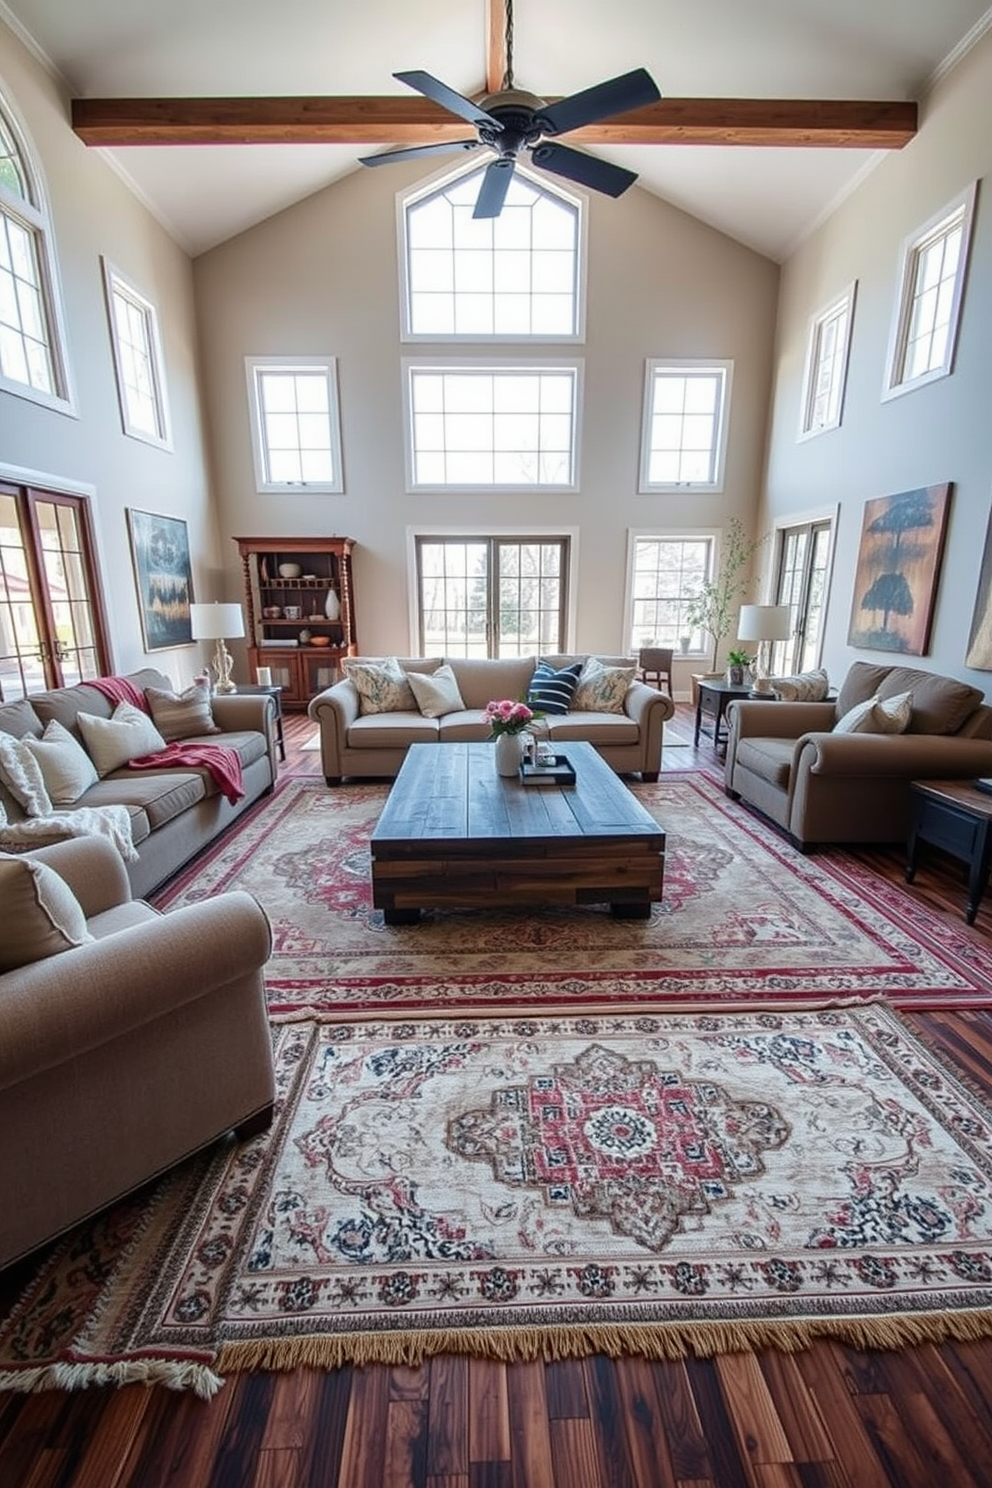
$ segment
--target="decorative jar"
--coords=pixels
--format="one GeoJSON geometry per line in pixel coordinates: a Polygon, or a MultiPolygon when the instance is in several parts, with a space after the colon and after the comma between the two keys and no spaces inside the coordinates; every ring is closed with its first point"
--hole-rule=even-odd
{"type": "Polygon", "coordinates": [[[495,757],[497,774],[504,777],[512,777],[518,775],[523,756],[525,741],[521,733],[502,733],[495,739],[495,757]]]}

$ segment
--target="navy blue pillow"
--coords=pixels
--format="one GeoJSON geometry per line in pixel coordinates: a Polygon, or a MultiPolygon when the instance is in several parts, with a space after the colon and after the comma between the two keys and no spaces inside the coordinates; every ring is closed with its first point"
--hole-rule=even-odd
{"type": "Polygon", "coordinates": [[[532,678],[527,695],[528,706],[550,715],[563,715],[568,713],[579,682],[583,664],[577,663],[557,671],[544,661],[539,661],[532,678]]]}

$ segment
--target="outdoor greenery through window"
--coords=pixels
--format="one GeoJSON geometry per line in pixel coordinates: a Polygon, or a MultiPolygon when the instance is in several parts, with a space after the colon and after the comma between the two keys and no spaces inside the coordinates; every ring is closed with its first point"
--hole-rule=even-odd
{"type": "Polygon", "coordinates": [[[152,443],[165,444],[168,438],[164,375],[156,312],[151,304],[106,261],[104,267],[119,395],[124,431],[129,435],[152,443]]]}
{"type": "Polygon", "coordinates": [[[514,174],[503,210],[496,219],[474,219],[472,214],[485,166],[450,181],[409,202],[404,211],[406,259],[406,333],[411,337],[445,338],[574,339],[579,335],[579,203],[536,184],[518,169],[514,174]]]}
{"type": "Polygon", "coordinates": [[[963,289],[975,194],[974,184],[953,206],[919,233],[905,246],[901,293],[891,345],[887,394],[891,395],[951,373],[963,289]]]}
{"type": "Polygon", "coordinates": [[[335,357],[294,359],[246,358],[257,488],[262,493],[302,487],[319,492],[343,492],[343,477],[335,357]]]}
{"type": "Polygon", "coordinates": [[[579,364],[482,365],[475,363],[406,363],[410,488],[532,488],[572,489],[577,485],[575,438],[579,392],[579,364]]]}
{"type": "Polygon", "coordinates": [[[631,554],[629,649],[634,655],[643,646],[669,646],[692,653],[703,652],[707,642],[700,629],[692,627],[686,618],[691,599],[711,576],[714,556],[714,538],[707,536],[672,536],[640,535],[633,538],[631,554]]]}
{"type": "Polygon", "coordinates": [[[416,539],[417,584],[421,654],[426,656],[507,657],[558,653],[564,650],[569,546],[568,537],[423,537],[416,539]]]}
{"type": "Polygon", "coordinates": [[[732,366],[731,362],[678,364],[652,359],[647,362],[642,437],[640,490],[644,492],[687,487],[716,490],[722,487],[726,424],[732,366]]]}

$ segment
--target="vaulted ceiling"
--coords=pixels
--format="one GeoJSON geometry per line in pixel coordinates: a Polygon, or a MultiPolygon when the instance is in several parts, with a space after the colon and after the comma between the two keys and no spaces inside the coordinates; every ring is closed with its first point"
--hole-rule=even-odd
{"type": "MultiPolygon", "coordinates": [[[[232,119],[235,138],[268,139],[257,107],[159,104],[143,111],[165,143],[113,145],[110,158],[171,232],[196,255],[351,171],[368,150],[430,138],[442,127],[431,106],[393,79],[394,71],[423,69],[469,97],[498,85],[506,39],[501,0],[254,0],[0,0],[0,15],[56,70],[75,105],[77,130],[91,142],[144,137],[133,126],[101,135],[94,126],[131,116],[106,110],[100,100],[279,99],[265,106],[283,143],[177,143],[218,137],[217,121],[232,119]],[[347,106],[325,112],[326,127],[306,130],[318,143],[298,143],[301,123],[321,120],[321,108],[298,100],[331,97],[353,100],[366,96],[391,103],[347,106]]],[[[648,68],[664,96],[640,134],[666,143],[618,143],[617,129],[568,136],[571,143],[639,173],[640,185],[772,258],[782,259],[878,159],[878,134],[843,133],[844,145],[814,143],[826,111],[800,106],[809,101],[919,103],[919,123],[925,128],[926,94],[936,76],[992,24],[985,0],[609,0],[513,0],[512,58],[515,84],[551,100],[638,67],[648,68]],[[800,141],[786,145],[725,142],[756,137],[800,141]]],[[[899,148],[913,131],[903,127],[910,110],[839,110],[840,124],[897,126],[886,143],[899,148]]]]}

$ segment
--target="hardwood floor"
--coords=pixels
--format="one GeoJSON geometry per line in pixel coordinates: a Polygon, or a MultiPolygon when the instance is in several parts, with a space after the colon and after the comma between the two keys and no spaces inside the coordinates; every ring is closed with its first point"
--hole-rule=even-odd
{"type": "MultiPolygon", "coordinates": [[[[791,1357],[774,1351],[663,1363],[627,1358],[510,1365],[444,1356],[419,1369],[385,1367],[233,1376],[212,1403],[141,1385],[68,1394],[0,1395],[0,1486],[9,1488],[407,1488],[808,1488],[987,1488],[992,1481],[992,1347],[992,1341],[865,1353],[827,1342],[791,1357]]],[[[983,1012],[917,1014],[908,1021],[992,1095],[992,1017],[983,1012]]],[[[932,854],[921,868],[908,897],[963,925],[964,884],[961,866],[932,854]]],[[[666,728],[665,769],[715,763],[709,746],[694,750],[688,709],[682,705],[666,728]]],[[[287,717],[287,772],[319,775],[319,755],[300,749],[314,727],[300,715],[287,717]]],[[[864,857],[879,873],[902,883],[902,854],[894,849],[865,852],[864,857]]],[[[992,932],[992,910],[983,902],[971,934],[980,942],[992,932]]]]}

